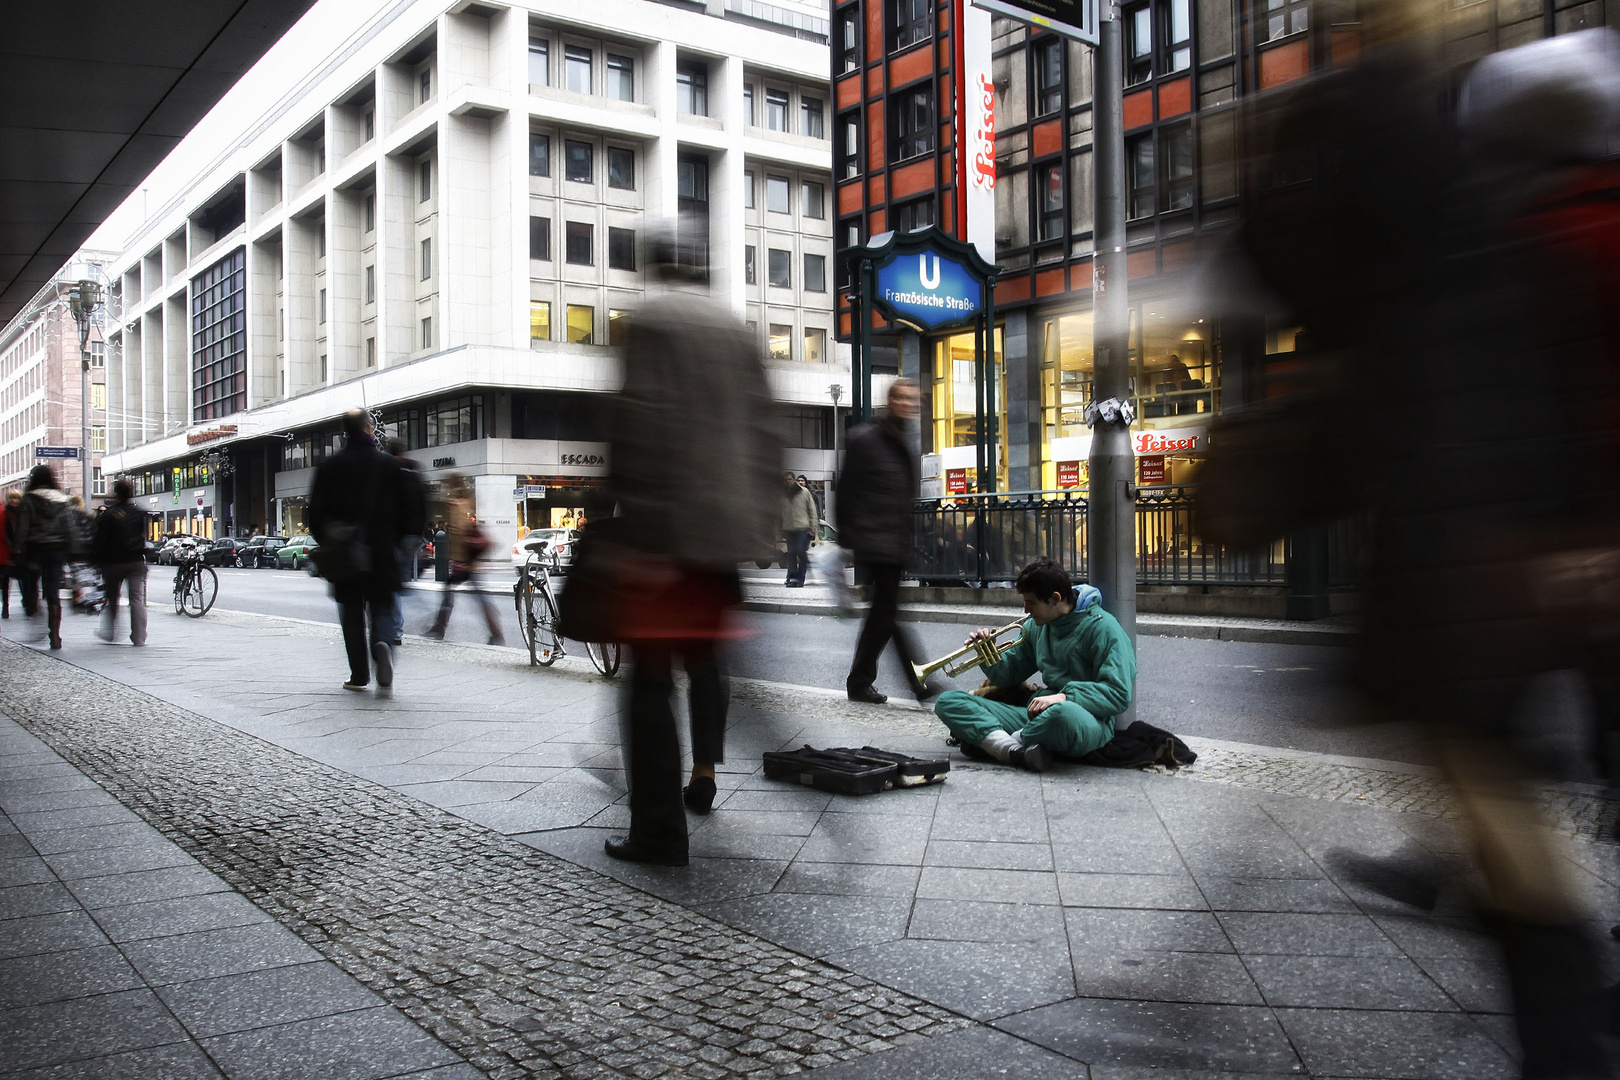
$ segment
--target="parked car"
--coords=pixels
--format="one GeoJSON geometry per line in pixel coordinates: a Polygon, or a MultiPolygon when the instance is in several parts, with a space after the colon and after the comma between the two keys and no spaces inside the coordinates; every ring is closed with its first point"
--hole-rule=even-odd
{"type": "Polygon", "coordinates": [[[207,545],[208,541],[199,537],[188,535],[182,535],[169,538],[159,549],[157,561],[159,565],[177,565],[181,551],[189,552],[207,545]]]}
{"type": "Polygon", "coordinates": [[[564,568],[571,564],[573,544],[578,535],[577,531],[564,528],[544,528],[532,530],[511,547],[511,559],[514,570],[521,569],[527,561],[531,553],[543,551],[545,562],[558,568],[564,568]]]}
{"type": "Polygon", "coordinates": [[[279,535],[261,535],[252,536],[238,549],[236,565],[242,567],[260,568],[266,566],[274,567],[276,551],[287,542],[287,538],[279,535]]]}
{"type": "Polygon", "coordinates": [[[239,553],[245,542],[239,539],[226,537],[217,540],[202,552],[203,565],[216,566],[240,566],[239,553]]]}
{"type": "Polygon", "coordinates": [[[145,563],[152,564],[157,563],[161,546],[159,543],[147,539],[144,543],[144,550],[143,555],[145,563]]]}
{"type": "Polygon", "coordinates": [[[311,556],[318,546],[313,537],[307,534],[300,534],[292,537],[276,550],[275,559],[277,569],[289,568],[295,570],[301,569],[308,565],[312,567],[311,556]]]}

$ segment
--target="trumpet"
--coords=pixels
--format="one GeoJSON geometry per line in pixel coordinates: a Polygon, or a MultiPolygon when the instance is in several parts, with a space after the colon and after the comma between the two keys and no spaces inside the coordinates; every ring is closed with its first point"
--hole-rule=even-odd
{"type": "Polygon", "coordinates": [[[928,676],[942,668],[946,675],[954,677],[976,666],[995,664],[1009,651],[1018,645],[1023,639],[1023,619],[996,629],[991,636],[977,639],[945,657],[926,664],[911,664],[912,669],[919,684],[926,682],[928,676]],[[1018,630],[1018,636],[1004,642],[1000,641],[1001,635],[1018,630]]]}

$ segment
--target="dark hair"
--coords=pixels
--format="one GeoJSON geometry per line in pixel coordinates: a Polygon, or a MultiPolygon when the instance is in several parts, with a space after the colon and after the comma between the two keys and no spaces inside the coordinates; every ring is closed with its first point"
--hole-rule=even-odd
{"type": "Polygon", "coordinates": [[[53,472],[49,465],[41,463],[33,467],[29,474],[27,487],[30,491],[39,488],[57,488],[57,483],[53,472]]]}
{"type": "Polygon", "coordinates": [[[1064,602],[1072,603],[1076,600],[1077,594],[1068,572],[1054,560],[1043,556],[1033,560],[1020,571],[1016,583],[1017,592],[1032,595],[1045,602],[1054,593],[1060,594],[1064,602]]]}
{"type": "Polygon", "coordinates": [[[120,477],[113,483],[112,492],[116,500],[121,502],[130,500],[134,496],[135,488],[133,483],[128,477],[120,477]]]}
{"type": "Polygon", "coordinates": [[[345,435],[351,437],[366,434],[367,428],[371,426],[371,418],[369,413],[360,409],[352,409],[344,413],[342,420],[342,428],[345,435]]]}

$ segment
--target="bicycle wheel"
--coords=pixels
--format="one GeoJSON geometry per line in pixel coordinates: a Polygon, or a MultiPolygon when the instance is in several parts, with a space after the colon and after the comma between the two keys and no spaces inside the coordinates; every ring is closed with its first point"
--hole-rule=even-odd
{"type": "Polygon", "coordinates": [[[621,645],[615,641],[606,643],[586,643],[586,651],[595,667],[603,674],[610,677],[614,676],[619,668],[621,655],[621,645]]]}
{"type": "Polygon", "coordinates": [[[217,576],[213,568],[204,566],[197,569],[182,597],[184,613],[193,618],[199,618],[209,610],[217,598],[218,583],[217,576]]]}
{"type": "Polygon", "coordinates": [[[531,666],[537,663],[536,648],[536,622],[534,610],[533,572],[526,568],[521,574],[519,581],[514,586],[514,604],[521,633],[529,652],[531,666]]]}
{"type": "Polygon", "coordinates": [[[547,583],[541,590],[535,602],[536,609],[534,655],[539,665],[550,666],[563,653],[562,640],[558,632],[559,616],[555,600],[547,583]]]}
{"type": "Polygon", "coordinates": [[[184,613],[184,597],[189,585],[185,567],[181,566],[176,568],[173,596],[176,615],[184,613]]]}

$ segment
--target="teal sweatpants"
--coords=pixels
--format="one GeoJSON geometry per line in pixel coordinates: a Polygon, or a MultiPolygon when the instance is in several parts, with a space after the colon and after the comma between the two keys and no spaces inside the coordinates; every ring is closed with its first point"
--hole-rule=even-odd
{"type": "Polygon", "coordinates": [[[1109,742],[1114,734],[1113,718],[1099,719],[1083,708],[1067,701],[1049,707],[1032,719],[1025,708],[1002,703],[959,691],[947,691],[940,696],[935,705],[936,713],[955,737],[965,744],[976,746],[993,730],[1021,733],[1023,743],[1040,745],[1063,757],[1079,758],[1109,742]]]}

